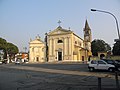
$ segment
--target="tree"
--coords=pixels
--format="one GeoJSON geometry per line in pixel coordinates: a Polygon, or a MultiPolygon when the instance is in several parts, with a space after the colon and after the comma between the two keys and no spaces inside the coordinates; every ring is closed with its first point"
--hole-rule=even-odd
{"type": "Polygon", "coordinates": [[[19,52],[17,51],[19,51],[17,46],[13,44],[6,41],[5,39],[1,38],[0,39],[0,50],[3,50],[4,52],[4,58],[7,58],[7,54],[15,54],[19,52]]]}
{"type": "Polygon", "coordinates": [[[98,56],[98,52],[106,52],[112,49],[111,48],[106,42],[105,44],[105,41],[98,39],[96,39],[92,41],[91,45],[91,49],[92,53],[94,56],[98,56]]]}
{"type": "Polygon", "coordinates": [[[18,47],[13,44],[8,42],[7,45],[7,49],[8,53],[10,53],[14,54],[18,53],[18,47]]]}
{"type": "Polygon", "coordinates": [[[0,38],[0,49],[4,50],[5,47],[7,42],[5,39],[0,38]]]}
{"type": "Polygon", "coordinates": [[[118,41],[114,44],[112,52],[114,56],[115,55],[120,55],[120,41],[118,41]]]}

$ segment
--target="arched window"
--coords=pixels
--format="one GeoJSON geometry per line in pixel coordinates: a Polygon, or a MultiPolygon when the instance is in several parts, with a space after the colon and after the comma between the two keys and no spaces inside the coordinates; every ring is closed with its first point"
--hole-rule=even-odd
{"type": "Polygon", "coordinates": [[[58,43],[63,43],[63,41],[62,40],[58,40],[58,43]]]}

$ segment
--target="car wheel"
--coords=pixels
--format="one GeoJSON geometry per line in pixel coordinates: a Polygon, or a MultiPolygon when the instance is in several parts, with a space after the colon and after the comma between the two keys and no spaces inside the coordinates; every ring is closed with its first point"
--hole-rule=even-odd
{"type": "Polygon", "coordinates": [[[89,71],[94,71],[94,69],[95,68],[91,67],[90,66],[89,71]]]}
{"type": "Polygon", "coordinates": [[[113,68],[109,68],[108,71],[113,72],[115,70],[113,68]]]}

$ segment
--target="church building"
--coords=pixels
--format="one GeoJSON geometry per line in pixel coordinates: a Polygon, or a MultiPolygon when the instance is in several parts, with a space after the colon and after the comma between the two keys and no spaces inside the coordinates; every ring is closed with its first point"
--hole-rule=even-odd
{"type": "Polygon", "coordinates": [[[39,38],[37,38],[29,43],[30,48],[29,59],[30,62],[49,62],[66,61],[87,61],[90,57],[92,55],[91,50],[91,43],[92,39],[91,30],[88,24],[88,23],[86,19],[84,30],[83,28],[84,35],[84,39],[83,39],[76,34],[72,31],[69,29],[65,29],[59,25],[56,29],[50,32],[45,34],[46,35],[45,38],[45,42],[44,42],[39,38]]]}
{"type": "Polygon", "coordinates": [[[43,42],[39,36],[40,35],[36,36],[35,40],[30,40],[29,45],[29,62],[45,62],[45,42],[43,42]]]}

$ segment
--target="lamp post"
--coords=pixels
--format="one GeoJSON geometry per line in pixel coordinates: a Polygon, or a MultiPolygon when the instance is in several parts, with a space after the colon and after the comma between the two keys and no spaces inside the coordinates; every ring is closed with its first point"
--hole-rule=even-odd
{"type": "Polygon", "coordinates": [[[91,9],[91,11],[96,11],[100,12],[107,13],[113,16],[116,22],[117,29],[118,35],[118,37],[119,39],[115,39],[115,41],[120,41],[120,37],[119,28],[117,19],[114,14],[110,13],[111,12],[101,10],[91,9]]]}
{"type": "Polygon", "coordinates": [[[23,47],[23,48],[25,51],[26,54],[27,47],[23,47]]]}
{"type": "MultiPolygon", "coordinates": [[[[107,13],[113,16],[116,22],[117,29],[118,35],[118,39],[115,39],[116,43],[118,40],[120,43],[120,36],[118,23],[117,19],[114,14],[111,13],[107,11],[98,10],[94,9],[91,9],[91,11],[96,11],[100,12],[107,13]]],[[[117,72],[116,72],[115,76],[116,80],[116,86],[118,90],[119,88],[119,84],[117,72]]]]}

